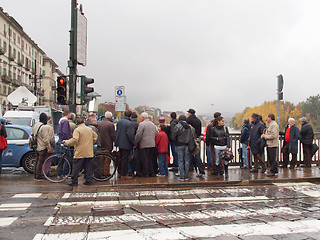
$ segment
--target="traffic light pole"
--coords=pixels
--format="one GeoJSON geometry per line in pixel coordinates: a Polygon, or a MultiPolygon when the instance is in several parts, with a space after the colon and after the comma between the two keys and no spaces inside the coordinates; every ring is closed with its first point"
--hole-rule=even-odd
{"type": "Polygon", "coordinates": [[[77,18],[77,0],[72,0],[71,3],[71,20],[70,41],[70,56],[69,60],[68,65],[70,69],[69,74],[69,109],[71,112],[76,113],[76,91],[77,69],[77,18]]]}

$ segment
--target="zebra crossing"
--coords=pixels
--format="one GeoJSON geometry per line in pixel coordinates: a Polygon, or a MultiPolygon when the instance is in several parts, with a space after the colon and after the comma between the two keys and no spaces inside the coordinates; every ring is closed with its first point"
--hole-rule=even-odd
{"type": "Polygon", "coordinates": [[[98,192],[94,193],[74,192],[50,194],[44,193],[12,194],[0,200],[0,231],[17,225],[25,212],[31,212],[41,206],[38,202],[42,199],[44,205],[48,207],[47,200],[51,200],[50,208],[54,209],[53,214],[42,218],[42,232],[34,232],[33,239],[118,239],[128,237],[135,239],[181,239],[210,238],[232,236],[241,239],[252,236],[269,236],[267,237],[286,235],[300,235],[308,239],[319,239],[320,233],[320,215],[317,210],[320,209],[320,185],[311,183],[279,183],[272,186],[211,188],[180,190],[154,190],[98,192]],[[114,209],[122,210],[116,213],[114,209]]]}

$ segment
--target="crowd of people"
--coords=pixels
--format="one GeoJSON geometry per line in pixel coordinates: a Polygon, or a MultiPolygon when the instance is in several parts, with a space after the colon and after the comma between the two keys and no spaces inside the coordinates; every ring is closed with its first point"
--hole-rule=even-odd
{"type": "Polygon", "coordinates": [[[268,114],[266,118],[267,124],[263,121],[261,116],[255,113],[251,117],[251,124],[248,118],[244,118],[244,124],[242,127],[241,136],[243,167],[246,169],[251,168],[253,169],[249,172],[254,173],[258,173],[260,167],[262,173],[266,173],[267,167],[264,158],[265,146],[267,150],[267,159],[270,169],[269,173],[267,173],[267,176],[275,176],[278,172],[278,167],[283,168],[287,168],[289,163],[289,169],[294,169],[297,165],[297,159],[299,139],[302,144],[303,154],[303,163],[299,167],[311,167],[312,154],[312,147],[314,136],[313,128],[306,118],[304,117],[299,120],[301,124],[301,131],[295,124],[295,119],[291,118],[288,119],[288,125],[285,127],[284,132],[280,131],[278,125],[275,121],[275,114],[268,114]],[[282,165],[278,166],[277,153],[279,146],[279,137],[280,135],[284,136],[283,146],[280,149],[283,155],[283,161],[282,165]],[[252,166],[252,155],[254,160],[254,165],[252,166]],[[291,161],[288,159],[291,153],[291,161]]]}
{"type": "MultiPolygon", "coordinates": [[[[140,123],[136,113],[129,110],[125,111],[124,116],[115,126],[111,112],[105,112],[105,118],[98,123],[95,114],[91,113],[87,119],[80,117],[76,119],[74,114],[66,109],[59,123],[58,130],[59,144],[63,143],[74,147],[74,151],[71,153],[73,158],[71,180],[68,184],[72,186],[78,185],[79,172],[84,168],[85,176],[85,185],[92,185],[92,171],[91,160],[94,156],[93,145],[97,145],[99,150],[112,153],[116,147],[119,154],[117,159],[118,177],[126,180],[135,177],[144,177],[167,176],[169,171],[168,166],[171,151],[173,160],[173,166],[170,170],[182,181],[189,180],[189,171],[195,171],[198,178],[205,178],[204,165],[197,147],[202,139],[206,142],[207,165],[208,172],[220,179],[224,175],[225,180],[229,178],[229,161],[221,158],[221,153],[230,149],[230,135],[224,119],[218,111],[214,115],[214,119],[206,127],[202,135],[202,125],[194,109],[188,109],[188,117],[181,114],[178,118],[175,112],[170,113],[171,121],[166,124],[165,118],[160,118],[156,127],[152,117],[144,111],[141,115],[140,123]]],[[[284,135],[284,142],[281,151],[283,155],[283,164],[279,167],[287,168],[289,163],[291,170],[297,166],[298,141],[300,140],[303,147],[304,163],[301,167],[311,167],[312,145],[314,135],[312,127],[304,117],[300,119],[302,127],[300,131],[295,124],[295,119],[289,118],[285,131],[281,132],[273,114],[268,114],[265,123],[260,115],[254,113],[251,117],[251,122],[248,118],[244,119],[244,124],[241,131],[242,157],[242,168],[249,169],[251,173],[258,173],[261,168],[261,173],[267,173],[267,176],[273,176],[278,173],[277,153],[279,146],[279,136],[284,135]],[[265,148],[266,148],[269,171],[265,160],[265,148]],[[288,159],[291,153],[291,161],[288,159]]],[[[55,144],[53,128],[46,114],[41,112],[39,122],[33,126],[31,134],[36,135],[38,142],[36,150],[37,156],[34,173],[34,179],[43,179],[42,170],[43,162],[49,154],[55,151],[55,144]]],[[[107,163],[103,172],[107,175],[109,171],[107,163]]]]}

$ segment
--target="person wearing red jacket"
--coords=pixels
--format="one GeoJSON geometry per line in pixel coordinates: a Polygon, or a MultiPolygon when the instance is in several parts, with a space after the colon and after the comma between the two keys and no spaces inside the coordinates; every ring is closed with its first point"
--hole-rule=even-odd
{"type": "Polygon", "coordinates": [[[159,127],[159,132],[156,137],[156,145],[158,153],[158,162],[159,170],[160,174],[157,176],[168,176],[167,156],[168,152],[169,140],[167,135],[164,131],[166,128],[167,127],[163,124],[162,123],[159,127]]]}

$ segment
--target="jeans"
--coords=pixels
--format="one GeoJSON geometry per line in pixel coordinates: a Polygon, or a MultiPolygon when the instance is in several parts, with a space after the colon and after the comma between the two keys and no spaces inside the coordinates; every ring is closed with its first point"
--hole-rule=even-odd
{"type": "MultiPolygon", "coordinates": [[[[226,146],[224,146],[224,149],[219,149],[215,148],[215,157],[216,155],[215,163],[216,165],[220,165],[220,160],[219,153],[223,151],[228,147],[226,146]]],[[[228,161],[223,160],[223,164],[226,165],[228,164],[228,161]]]]}
{"type": "Polygon", "coordinates": [[[248,156],[248,149],[246,148],[249,146],[243,143],[242,144],[242,153],[243,163],[243,167],[246,168],[252,167],[252,155],[250,150],[250,152],[249,159],[248,156]]]}
{"type": "Polygon", "coordinates": [[[176,145],[172,142],[170,142],[170,145],[173,158],[173,167],[178,168],[179,164],[178,166],[178,158],[177,154],[176,145]]]}
{"type": "Polygon", "coordinates": [[[213,166],[212,161],[212,157],[211,148],[210,146],[206,146],[206,150],[207,162],[207,166],[208,168],[212,168],[213,166]]]}
{"type": "Polygon", "coordinates": [[[189,150],[188,151],[188,146],[177,146],[176,149],[177,149],[178,161],[180,173],[180,179],[187,179],[189,176],[190,157],[189,150]]]}
{"type": "Polygon", "coordinates": [[[159,153],[158,158],[158,162],[159,170],[161,175],[165,175],[168,176],[168,172],[167,159],[167,154],[165,153],[159,153]]]}

